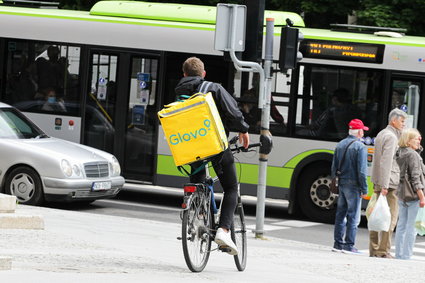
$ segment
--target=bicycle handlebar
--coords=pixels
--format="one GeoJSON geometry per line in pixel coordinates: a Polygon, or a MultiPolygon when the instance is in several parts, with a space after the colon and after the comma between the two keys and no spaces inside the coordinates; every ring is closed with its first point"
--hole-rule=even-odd
{"type": "Polygon", "coordinates": [[[245,148],[242,146],[236,146],[236,142],[238,141],[238,136],[234,136],[233,138],[229,140],[229,147],[230,147],[232,152],[248,152],[250,148],[259,147],[263,144],[259,143],[255,143],[249,144],[247,148],[245,148]],[[233,148],[230,146],[235,145],[233,148]]]}
{"type": "Polygon", "coordinates": [[[246,148],[242,146],[231,148],[231,151],[233,152],[237,151],[235,152],[248,152],[249,150],[250,149],[255,147],[259,147],[263,144],[259,143],[251,143],[253,144],[249,144],[247,148],[246,148]]]}

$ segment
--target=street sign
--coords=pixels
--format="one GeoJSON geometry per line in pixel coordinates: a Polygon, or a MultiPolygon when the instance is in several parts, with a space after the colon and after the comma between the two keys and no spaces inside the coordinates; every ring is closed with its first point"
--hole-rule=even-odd
{"type": "Polygon", "coordinates": [[[228,4],[221,4],[217,4],[216,28],[215,35],[215,50],[222,51],[228,51],[232,50],[236,52],[243,51],[245,50],[245,43],[246,21],[246,6],[242,5],[228,4]],[[236,19],[233,18],[233,14],[235,15],[236,19]]]}

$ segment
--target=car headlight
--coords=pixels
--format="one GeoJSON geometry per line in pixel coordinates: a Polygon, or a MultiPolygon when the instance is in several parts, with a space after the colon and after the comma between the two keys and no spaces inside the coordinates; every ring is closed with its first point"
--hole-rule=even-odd
{"type": "Polygon", "coordinates": [[[110,164],[111,170],[111,174],[112,176],[116,176],[120,175],[121,171],[119,162],[118,161],[114,156],[112,159],[112,162],[110,164]]]}
{"type": "Polygon", "coordinates": [[[72,167],[69,161],[64,159],[61,162],[61,168],[63,172],[66,175],[64,176],[71,177],[72,175],[72,167]]]}
{"type": "Polygon", "coordinates": [[[80,168],[76,165],[73,165],[73,167],[72,165],[73,171],[76,176],[80,176],[81,172],[80,168]]]}

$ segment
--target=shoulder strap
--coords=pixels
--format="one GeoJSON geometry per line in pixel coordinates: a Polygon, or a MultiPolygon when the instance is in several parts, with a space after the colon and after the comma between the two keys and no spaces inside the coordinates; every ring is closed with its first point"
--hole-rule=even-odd
{"type": "Polygon", "coordinates": [[[202,170],[206,168],[205,167],[207,163],[208,162],[203,162],[202,164],[190,173],[182,166],[177,166],[178,171],[184,175],[189,176],[195,175],[196,174],[202,170]]]}
{"type": "Polygon", "coordinates": [[[338,176],[341,172],[340,171],[341,166],[345,160],[346,155],[348,148],[357,140],[353,140],[355,141],[350,142],[348,146],[346,147],[342,158],[340,162],[339,163],[337,170],[337,172],[336,172],[338,176]]]}
{"type": "Polygon", "coordinates": [[[207,93],[207,90],[212,83],[212,82],[207,81],[203,81],[199,89],[199,92],[202,93],[207,93]]]}

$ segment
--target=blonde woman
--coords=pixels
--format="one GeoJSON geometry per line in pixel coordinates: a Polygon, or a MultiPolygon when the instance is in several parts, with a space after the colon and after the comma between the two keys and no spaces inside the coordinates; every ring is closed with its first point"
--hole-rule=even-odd
{"type": "Polygon", "coordinates": [[[416,230],[414,226],[416,216],[420,207],[425,207],[425,200],[423,191],[424,187],[424,177],[423,162],[418,152],[422,149],[421,144],[421,136],[417,129],[411,128],[403,131],[399,141],[399,148],[396,154],[396,159],[400,169],[400,182],[397,193],[398,199],[399,211],[398,220],[395,238],[396,258],[401,259],[410,259],[413,253],[413,248],[416,236],[416,230]],[[413,188],[413,193],[409,194],[408,190],[412,190],[409,187],[413,188]]]}

